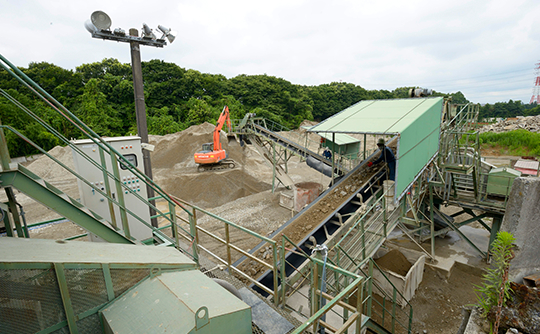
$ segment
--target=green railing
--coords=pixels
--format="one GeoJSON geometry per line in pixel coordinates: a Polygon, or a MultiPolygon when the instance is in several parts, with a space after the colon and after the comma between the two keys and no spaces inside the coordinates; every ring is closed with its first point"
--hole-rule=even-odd
{"type": "MultiPolygon", "coordinates": [[[[100,161],[96,162],[53,127],[46,122],[6,92],[0,88],[0,94],[15,105],[63,143],[71,148],[103,173],[105,190],[103,191],[64,164],[14,128],[4,124],[1,128],[10,131],[55,162],[106,199],[108,203],[111,216],[110,223],[116,230],[122,230],[127,237],[131,238],[127,221],[129,215],[152,230],[157,237],[173,245],[183,252],[179,245],[175,209],[177,203],[154,182],[138,169],[120,153],[39,86],[0,54],[0,67],[15,78],[23,86],[31,91],[62,117],[83,133],[84,137],[91,140],[99,148],[100,161]],[[172,225],[174,239],[172,239],[135,214],[124,204],[124,191],[129,193],[143,205],[154,210],[172,225]],[[169,213],[165,214],[150,201],[142,197],[122,182],[119,173],[119,167],[120,163],[141,180],[144,184],[151,188],[162,198],[168,202],[169,213]],[[114,208],[119,208],[121,225],[117,221],[114,208]],[[112,173],[106,168],[108,155],[113,169],[112,173]],[[112,196],[113,186],[116,191],[116,197],[112,196]],[[110,179],[113,185],[109,183],[110,179]]],[[[199,261],[195,246],[189,255],[195,260],[199,261]]],[[[4,159],[9,156],[4,141],[2,150],[4,159]]],[[[193,234],[184,230],[186,234],[191,235],[192,243],[196,242],[193,234]]]]}

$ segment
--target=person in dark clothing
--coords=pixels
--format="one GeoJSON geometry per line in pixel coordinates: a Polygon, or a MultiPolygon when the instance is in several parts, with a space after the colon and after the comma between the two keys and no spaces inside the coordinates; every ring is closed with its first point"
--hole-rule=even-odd
{"type": "Polygon", "coordinates": [[[332,154],[328,148],[325,148],[324,152],[323,150],[323,156],[328,159],[330,160],[332,158],[332,154]]]}
{"type": "Polygon", "coordinates": [[[383,138],[379,138],[377,145],[381,151],[381,155],[378,159],[373,162],[369,162],[368,165],[370,167],[375,164],[377,164],[383,161],[387,163],[388,169],[388,179],[394,181],[395,181],[396,160],[392,150],[389,147],[385,146],[385,142],[383,138]]]}

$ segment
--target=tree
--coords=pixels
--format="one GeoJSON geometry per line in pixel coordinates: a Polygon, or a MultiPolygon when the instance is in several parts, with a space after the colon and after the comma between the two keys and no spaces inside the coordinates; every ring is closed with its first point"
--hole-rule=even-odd
{"type": "Polygon", "coordinates": [[[193,125],[197,125],[206,122],[215,123],[217,119],[217,115],[212,111],[212,109],[205,100],[199,99],[193,97],[188,101],[187,105],[189,109],[187,122],[189,126],[193,125]]]}
{"type": "Polygon", "coordinates": [[[118,76],[123,79],[127,79],[132,80],[132,72],[130,64],[124,64],[120,63],[117,59],[111,58],[105,58],[100,62],[96,62],[89,64],[84,64],[76,68],[76,72],[81,74],[81,78],[83,82],[83,84],[86,83],[92,79],[99,79],[104,77],[107,73],[113,76],[118,76]]]}
{"type": "Polygon", "coordinates": [[[158,135],[164,135],[181,131],[185,129],[182,125],[174,121],[174,118],[170,115],[167,107],[163,107],[163,108],[151,111],[151,115],[147,119],[148,130],[149,134],[158,135]]]}
{"type": "Polygon", "coordinates": [[[123,134],[121,128],[122,123],[118,116],[117,111],[107,102],[105,94],[98,89],[99,79],[90,79],[86,85],[85,84],[84,93],[79,97],[80,105],[75,116],[77,116],[100,136],[113,136],[123,134]]]}

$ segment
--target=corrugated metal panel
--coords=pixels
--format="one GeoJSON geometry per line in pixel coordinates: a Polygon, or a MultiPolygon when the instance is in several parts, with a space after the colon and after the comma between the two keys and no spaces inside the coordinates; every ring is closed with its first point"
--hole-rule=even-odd
{"type": "Polygon", "coordinates": [[[535,170],[536,171],[537,170],[539,166],[539,162],[538,161],[530,160],[519,160],[515,163],[514,168],[519,168],[535,170]]]}
{"type": "MultiPolygon", "coordinates": [[[[439,148],[440,129],[440,125],[442,109],[442,97],[434,104],[430,103],[428,108],[423,110],[423,112],[414,119],[410,121],[407,127],[400,132],[399,149],[397,157],[396,188],[396,193],[399,197],[417,175],[437,152],[439,148]]],[[[435,99],[430,99],[431,103],[435,99]]]]}
{"type": "Polygon", "coordinates": [[[366,133],[381,134],[394,134],[401,133],[413,123],[422,115],[436,105],[441,105],[442,110],[442,97],[426,98],[383,100],[375,100],[361,101],[354,105],[334,115],[308,130],[314,132],[366,133]]]}

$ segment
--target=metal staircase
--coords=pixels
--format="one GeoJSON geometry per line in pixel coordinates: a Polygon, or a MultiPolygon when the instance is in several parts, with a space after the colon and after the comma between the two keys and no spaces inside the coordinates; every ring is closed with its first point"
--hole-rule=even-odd
{"type": "Polygon", "coordinates": [[[115,230],[110,223],[97,214],[49,183],[40,178],[22,165],[18,165],[16,170],[0,171],[0,180],[2,187],[12,187],[17,189],[49,208],[92,233],[96,234],[108,242],[133,244],[140,243],[125,236],[123,232],[119,230],[115,230]]]}

